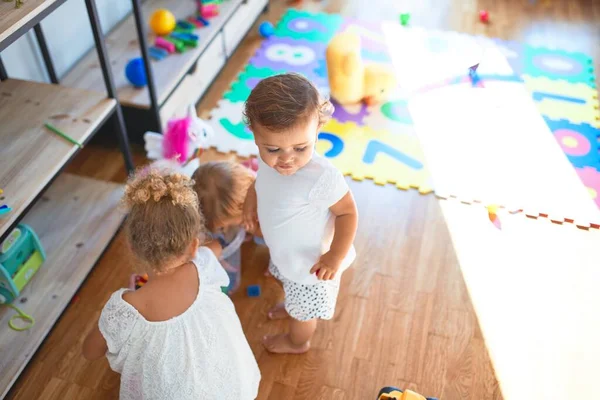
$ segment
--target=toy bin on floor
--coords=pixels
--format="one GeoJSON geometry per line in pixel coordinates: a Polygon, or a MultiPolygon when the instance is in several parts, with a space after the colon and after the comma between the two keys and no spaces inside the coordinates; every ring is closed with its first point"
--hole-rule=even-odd
{"type": "Polygon", "coordinates": [[[46,259],[46,255],[39,239],[31,227],[24,224],[19,224],[7,237],[0,245],[0,304],[12,303],[19,296],[23,289],[39,269],[46,259]]]}
{"type": "Polygon", "coordinates": [[[221,264],[229,276],[230,282],[229,286],[222,288],[224,293],[231,294],[235,292],[239,287],[241,280],[241,246],[245,239],[247,233],[241,227],[229,241],[223,234],[216,236],[223,248],[221,256],[219,260],[221,264]]]}

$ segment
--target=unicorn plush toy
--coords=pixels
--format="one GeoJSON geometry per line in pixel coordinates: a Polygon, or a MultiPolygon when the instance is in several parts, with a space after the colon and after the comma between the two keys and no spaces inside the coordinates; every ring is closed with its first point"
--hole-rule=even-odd
{"type": "Polygon", "coordinates": [[[144,134],[145,148],[148,159],[155,160],[167,160],[174,161],[182,165],[186,164],[195,157],[198,151],[207,146],[210,140],[214,135],[214,131],[208,123],[197,116],[194,105],[190,105],[186,116],[182,118],[176,118],[169,121],[164,135],[153,132],[147,132],[144,134]]]}

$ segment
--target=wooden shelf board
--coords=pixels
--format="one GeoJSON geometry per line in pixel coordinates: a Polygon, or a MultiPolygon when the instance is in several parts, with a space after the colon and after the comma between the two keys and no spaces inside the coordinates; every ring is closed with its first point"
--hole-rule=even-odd
{"type": "MultiPolygon", "coordinates": [[[[170,94],[193,65],[224,24],[243,1],[239,0],[224,0],[219,7],[219,15],[209,20],[210,25],[194,32],[201,37],[196,48],[189,48],[183,53],[174,53],[160,61],[151,61],[158,103],[162,106],[170,94]]],[[[123,105],[140,108],[150,108],[150,100],[147,88],[134,88],[127,80],[124,73],[126,65],[130,59],[141,56],[133,15],[130,15],[106,36],[106,43],[113,70],[114,78],[119,100],[123,105]]],[[[99,90],[104,87],[99,62],[94,48],[61,80],[64,85],[92,90],[99,90]],[[98,73],[90,73],[91,69],[98,73]]],[[[195,1],[165,0],[151,0],[143,3],[142,7],[143,19],[149,33],[148,45],[153,46],[156,36],[149,30],[147,23],[153,11],[160,8],[167,8],[179,19],[184,19],[195,14],[195,1]]]]}
{"type": "Polygon", "coordinates": [[[0,201],[11,207],[14,211],[0,217],[0,238],[5,233],[76,152],[80,149],[43,126],[48,121],[81,143],[85,142],[116,106],[116,100],[106,98],[105,94],[41,83],[9,79],[0,83],[0,158],[1,162],[0,175],[0,186],[4,191],[5,200],[0,201]]]}
{"type": "Polygon", "coordinates": [[[123,190],[123,185],[67,174],[61,174],[23,221],[34,229],[38,235],[47,254],[47,259],[14,303],[35,318],[35,325],[27,331],[19,332],[9,329],[8,320],[16,313],[7,307],[0,307],[0,345],[2,356],[0,360],[0,398],[4,397],[34,354],[78,289],[119,228],[123,220],[123,215],[117,209],[123,190]],[[26,302],[19,301],[26,298],[26,302]]]}
{"type": "Polygon", "coordinates": [[[0,1],[0,44],[10,38],[13,42],[16,38],[11,37],[28,24],[34,22],[48,12],[62,4],[66,0],[25,0],[19,8],[15,8],[15,0],[8,2],[0,1]]]}

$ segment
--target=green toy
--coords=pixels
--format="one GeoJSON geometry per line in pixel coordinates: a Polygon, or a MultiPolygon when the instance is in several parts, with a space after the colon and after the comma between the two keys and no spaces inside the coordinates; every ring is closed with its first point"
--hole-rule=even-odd
{"type": "Polygon", "coordinates": [[[27,330],[31,328],[35,323],[35,321],[33,317],[29,315],[19,308],[11,304],[7,304],[5,305],[17,312],[17,314],[11,317],[8,322],[9,327],[14,330],[19,332],[27,330]],[[20,320],[22,323],[15,323],[20,320]]]}
{"type": "Polygon", "coordinates": [[[197,47],[198,41],[198,36],[190,33],[174,32],[168,37],[177,40],[181,42],[186,46],[193,47],[197,47]]]}
{"type": "Polygon", "coordinates": [[[176,26],[174,30],[175,32],[186,33],[192,33],[195,31],[196,27],[195,25],[187,21],[182,20],[178,20],[176,26]]]}
{"type": "Polygon", "coordinates": [[[0,304],[8,304],[13,302],[15,298],[19,296],[25,286],[31,279],[39,269],[46,259],[46,255],[39,239],[30,226],[23,224],[19,224],[7,237],[0,246],[0,304]]]}
{"type": "Polygon", "coordinates": [[[402,26],[407,26],[409,23],[410,18],[410,14],[408,13],[401,13],[400,16],[400,22],[402,26]]]}
{"type": "Polygon", "coordinates": [[[71,143],[79,147],[79,148],[83,148],[83,145],[62,131],[56,127],[49,123],[45,123],[44,126],[51,131],[71,143]]]}
{"type": "Polygon", "coordinates": [[[168,36],[164,38],[166,39],[166,40],[174,44],[177,52],[182,53],[185,51],[185,43],[182,41],[173,37],[169,36],[168,36]]]}

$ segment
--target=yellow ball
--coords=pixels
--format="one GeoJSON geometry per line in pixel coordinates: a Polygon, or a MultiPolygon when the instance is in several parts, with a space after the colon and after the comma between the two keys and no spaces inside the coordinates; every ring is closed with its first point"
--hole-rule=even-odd
{"type": "Polygon", "coordinates": [[[150,26],[153,31],[158,35],[166,35],[172,32],[176,25],[176,19],[174,15],[168,10],[164,9],[157,9],[152,15],[150,19],[150,26]]]}

